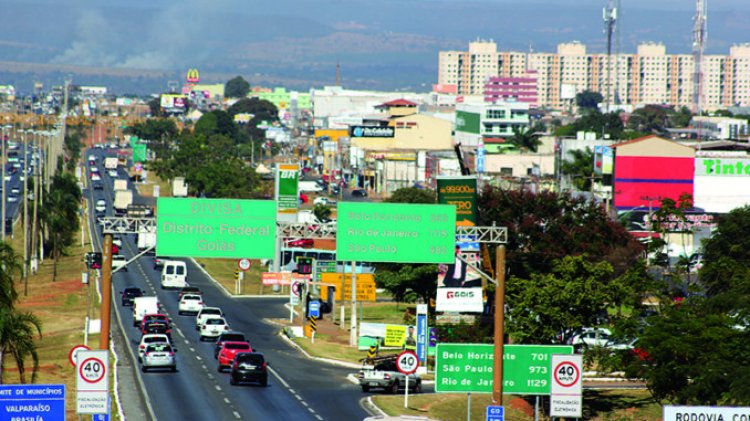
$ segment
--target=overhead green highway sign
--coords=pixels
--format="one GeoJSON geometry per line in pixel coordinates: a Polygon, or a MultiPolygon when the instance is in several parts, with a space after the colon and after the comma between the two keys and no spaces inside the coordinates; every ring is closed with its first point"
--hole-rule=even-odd
{"type": "Polygon", "coordinates": [[[157,198],[157,237],[156,254],[161,256],[184,257],[239,258],[273,258],[276,232],[276,202],[267,200],[173,198],[161,198],[157,198]]]}
{"type": "Polygon", "coordinates": [[[337,212],[337,260],[344,261],[414,263],[450,263],[454,261],[456,209],[454,205],[439,205],[361,202],[339,202],[337,212]]]}

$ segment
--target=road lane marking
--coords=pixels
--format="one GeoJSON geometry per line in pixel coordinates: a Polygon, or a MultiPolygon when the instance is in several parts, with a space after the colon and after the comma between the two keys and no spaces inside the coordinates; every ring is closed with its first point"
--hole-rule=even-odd
{"type": "Polygon", "coordinates": [[[220,386],[219,385],[215,385],[215,389],[218,391],[221,391],[222,390],[220,386]]]}
{"type": "Polygon", "coordinates": [[[229,404],[230,402],[230,400],[229,399],[225,397],[224,400],[225,403],[229,404]]]}
{"type": "Polygon", "coordinates": [[[236,411],[234,411],[233,414],[237,419],[240,419],[241,418],[240,414],[236,411]]]}

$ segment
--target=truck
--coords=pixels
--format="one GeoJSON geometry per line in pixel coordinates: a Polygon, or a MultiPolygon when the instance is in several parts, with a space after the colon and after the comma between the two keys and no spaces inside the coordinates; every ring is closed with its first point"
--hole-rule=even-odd
{"type": "Polygon", "coordinates": [[[152,253],[154,252],[153,248],[155,247],[156,243],[156,234],[153,230],[149,231],[144,230],[138,233],[137,238],[137,246],[140,251],[145,250],[152,247],[152,253]]]}
{"type": "Polygon", "coordinates": [[[172,187],[172,197],[186,197],[188,194],[188,187],[185,181],[184,177],[177,177],[173,180],[172,187]]]}
{"type": "Polygon", "coordinates": [[[299,210],[297,214],[297,223],[316,224],[318,225],[323,224],[315,215],[312,210],[299,210]]]}
{"type": "Polygon", "coordinates": [[[118,158],[116,157],[106,157],[104,160],[104,165],[106,170],[112,170],[112,169],[116,170],[118,166],[118,158]]]}
{"type": "Polygon", "coordinates": [[[114,211],[116,216],[121,216],[126,215],[128,206],[132,204],[133,200],[133,195],[132,191],[128,190],[115,190],[115,197],[113,205],[114,211]]]}
{"type": "Polygon", "coordinates": [[[127,180],[123,179],[115,179],[114,182],[114,191],[128,190],[127,184],[127,180]]]}
{"type": "Polygon", "coordinates": [[[299,181],[298,186],[299,193],[300,192],[319,192],[324,191],[322,187],[318,182],[314,181],[299,181]]]}

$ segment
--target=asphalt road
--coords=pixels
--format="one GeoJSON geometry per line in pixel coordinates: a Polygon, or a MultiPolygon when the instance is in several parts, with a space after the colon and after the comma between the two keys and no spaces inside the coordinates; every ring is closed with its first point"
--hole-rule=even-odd
{"type": "MultiPolygon", "coordinates": [[[[136,354],[140,333],[132,325],[132,308],[120,306],[119,291],[128,286],[138,286],[149,294],[158,296],[164,312],[171,318],[174,324],[172,335],[177,349],[178,373],[162,372],[134,373],[141,378],[150,405],[157,420],[361,420],[369,414],[359,405],[363,395],[358,387],[347,381],[346,376],[354,370],[307,359],[278,335],[279,328],[264,319],[287,317],[288,311],[282,306],[286,300],[275,298],[233,298],[228,296],[189,259],[184,259],[188,265],[188,283],[202,289],[206,305],[221,307],[232,329],[244,332],[249,337],[252,347],[265,354],[271,368],[268,387],[250,386],[230,386],[227,373],[218,373],[213,355],[214,342],[200,342],[195,328],[194,317],[177,315],[177,292],[162,290],[159,285],[159,274],[153,267],[153,256],[146,255],[128,265],[128,270],[113,274],[114,306],[122,321],[128,346],[136,354]]],[[[102,158],[107,151],[94,149],[92,153],[100,157],[98,163],[104,184],[104,190],[90,190],[85,193],[91,202],[89,206],[93,217],[93,203],[101,198],[107,201],[107,215],[112,215],[112,182],[103,167],[102,158]]],[[[137,251],[134,235],[122,235],[123,249],[120,253],[130,259],[137,251]]],[[[96,223],[94,244],[101,250],[101,233],[96,223]]],[[[113,316],[112,329],[120,329],[113,316]]],[[[120,178],[127,176],[122,169],[118,169],[120,178]]],[[[135,198],[136,203],[146,202],[145,198],[135,198]]]]}

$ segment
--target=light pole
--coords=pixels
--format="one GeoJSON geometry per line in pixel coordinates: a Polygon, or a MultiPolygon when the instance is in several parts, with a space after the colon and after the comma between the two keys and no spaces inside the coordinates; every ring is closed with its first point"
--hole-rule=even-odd
{"type": "Polygon", "coordinates": [[[2,190],[1,196],[2,202],[1,206],[2,230],[2,235],[1,237],[3,242],[5,241],[6,231],[6,185],[5,181],[6,163],[6,137],[12,128],[12,125],[6,125],[1,128],[3,128],[2,151],[2,190]]]}

